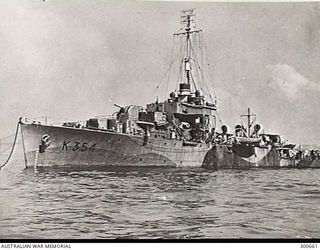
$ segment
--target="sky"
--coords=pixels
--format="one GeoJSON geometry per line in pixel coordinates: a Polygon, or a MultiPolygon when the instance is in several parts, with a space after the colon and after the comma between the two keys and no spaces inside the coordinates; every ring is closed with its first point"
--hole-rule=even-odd
{"type": "MultiPolygon", "coordinates": [[[[231,129],[240,122],[240,115],[246,112],[248,107],[257,115],[257,121],[266,132],[281,134],[290,141],[298,143],[320,144],[320,69],[320,3],[238,3],[127,1],[71,0],[1,0],[0,5],[0,118],[1,124],[0,137],[13,133],[18,117],[39,117],[43,116],[56,117],[63,119],[82,120],[98,115],[111,114],[117,110],[113,102],[124,106],[132,104],[144,105],[156,100],[156,94],[162,101],[176,86],[176,81],[169,82],[169,90],[162,85],[157,89],[169,66],[172,44],[172,34],[180,30],[180,10],[190,8],[196,8],[197,20],[197,27],[203,29],[207,48],[206,55],[210,64],[207,68],[207,82],[213,95],[217,97],[220,119],[231,129]]],[[[170,72],[173,76],[179,72],[170,72]]]]}

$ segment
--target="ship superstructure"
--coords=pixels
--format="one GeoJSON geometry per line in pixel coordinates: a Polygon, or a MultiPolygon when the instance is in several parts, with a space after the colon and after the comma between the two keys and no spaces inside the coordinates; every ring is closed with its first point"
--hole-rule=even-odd
{"type": "Polygon", "coordinates": [[[209,142],[216,127],[216,103],[207,101],[198,86],[192,71],[192,68],[195,61],[193,57],[191,37],[203,31],[199,29],[193,29],[191,25],[194,15],[194,9],[182,11],[182,21],[185,25],[184,29],[173,36],[185,37],[183,48],[184,46],[181,68],[183,68],[182,73],[179,80],[181,80],[178,91],[171,92],[168,99],[163,102],[157,101],[153,103],[147,104],[145,108],[140,106],[130,106],[123,109],[121,106],[116,118],[112,120],[108,120],[108,124],[112,124],[115,126],[108,126],[108,129],[112,129],[118,132],[129,134],[143,134],[149,136],[155,135],[164,136],[169,139],[176,140],[182,140],[185,142],[209,142]]]}

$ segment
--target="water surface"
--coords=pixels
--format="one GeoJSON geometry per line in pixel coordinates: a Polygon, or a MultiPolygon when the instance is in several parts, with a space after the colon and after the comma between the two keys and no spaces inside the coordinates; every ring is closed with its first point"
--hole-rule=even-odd
{"type": "MultiPolygon", "coordinates": [[[[212,171],[199,168],[185,169],[169,168],[165,169],[153,168],[77,170],[60,169],[50,170],[37,170],[24,168],[20,150],[18,149],[12,162],[0,172],[0,238],[95,238],[99,239],[130,238],[167,238],[171,239],[198,238],[320,238],[320,216],[319,212],[320,202],[320,169],[253,169],[212,171]]],[[[0,157],[2,163],[4,157],[0,157]]]]}

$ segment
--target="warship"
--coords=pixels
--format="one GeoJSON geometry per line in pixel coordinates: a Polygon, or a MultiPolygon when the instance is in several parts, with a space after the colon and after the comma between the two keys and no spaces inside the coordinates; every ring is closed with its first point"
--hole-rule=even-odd
{"type": "Polygon", "coordinates": [[[307,155],[301,150],[294,149],[295,145],[286,143],[280,135],[265,133],[261,126],[255,122],[256,118],[249,107],[247,114],[242,116],[245,122],[234,127],[233,131],[229,131],[228,127],[222,124],[218,126],[218,116],[217,103],[209,93],[209,100],[200,86],[205,86],[203,74],[199,72],[203,69],[195,52],[195,43],[203,31],[195,26],[195,9],[182,11],[182,18],[183,28],[173,35],[182,42],[179,75],[177,84],[178,90],[171,92],[166,100],[162,101],[157,100],[144,106],[134,105],[122,106],[116,105],[117,111],[107,119],[103,120],[96,117],[91,118],[82,123],[75,121],[69,121],[54,125],[26,118],[19,118],[26,167],[82,166],[125,167],[201,167],[214,169],[225,168],[252,167],[319,167],[320,163],[318,150],[307,155]]]}

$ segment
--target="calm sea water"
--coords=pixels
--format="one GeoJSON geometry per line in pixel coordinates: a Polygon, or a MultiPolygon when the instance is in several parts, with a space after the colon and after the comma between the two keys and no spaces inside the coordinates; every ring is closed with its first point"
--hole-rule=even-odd
{"type": "Polygon", "coordinates": [[[148,238],[168,238],[172,239],[195,238],[320,238],[320,169],[299,169],[265,170],[261,169],[212,171],[201,169],[156,169],[148,168],[95,170],[89,171],[81,170],[42,170],[24,169],[21,150],[17,148],[14,160],[0,172],[0,238],[148,238]]]}

